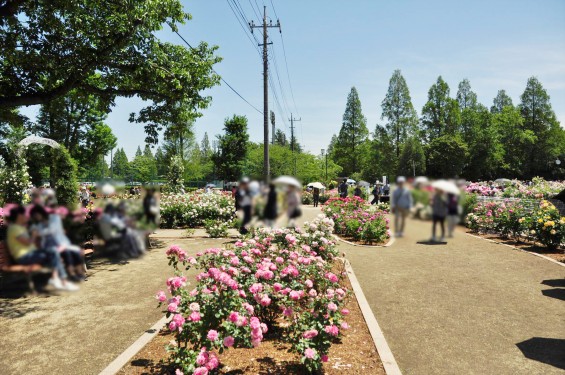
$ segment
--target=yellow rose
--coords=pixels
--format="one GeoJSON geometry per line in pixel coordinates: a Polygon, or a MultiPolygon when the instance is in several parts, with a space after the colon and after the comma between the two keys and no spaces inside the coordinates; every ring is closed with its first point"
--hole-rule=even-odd
{"type": "Polygon", "coordinates": [[[534,235],[532,234],[536,234],[536,231],[535,230],[531,230],[530,233],[530,234],[534,235]]]}
{"type": "Polygon", "coordinates": [[[538,223],[542,223],[543,221],[543,219],[539,218],[538,221],[538,223]]]}
{"type": "Polygon", "coordinates": [[[550,232],[551,235],[555,235],[556,233],[556,232],[553,228],[550,232]]]}
{"type": "Polygon", "coordinates": [[[555,223],[552,221],[548,221],[546,222],[545,222],[544,226],[547,227],[553,227],[555,223]]]}

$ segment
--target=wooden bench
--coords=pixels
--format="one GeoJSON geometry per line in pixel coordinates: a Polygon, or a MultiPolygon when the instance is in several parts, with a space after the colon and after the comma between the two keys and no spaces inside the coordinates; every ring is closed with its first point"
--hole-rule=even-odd
{"type": "MultiPolygon", "coordinates": [[[[28,283],[29,289],[35,292],[35,285],[33,282],[32,276],[33,274],[42,270],[43,266],[39,264],[21,265],[14,262],[10,253],[9,252],[7,247],[4,242],[0,242],[0,272],[4,274],[20,274],[24,275],[28,283]]],[[[0,280],[3,288],[4,277],[0,280]]]]}

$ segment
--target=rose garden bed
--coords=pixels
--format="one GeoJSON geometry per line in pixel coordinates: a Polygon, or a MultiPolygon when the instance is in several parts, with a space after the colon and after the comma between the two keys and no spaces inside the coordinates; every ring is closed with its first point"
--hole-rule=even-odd
{"type": "Polygon", "coordinates": [[[166,253],[175,274],[166,281],[168,292],[157,292],[156,298],[169,321],[166,329],[130,365],[132,372],[135,364],[141,364],[142,370],[165,373],[205,375],[219,373],[263,372],[272,373],[294,373],[346,371],[379,373],[382,369],[373,345],[367,346],[371,340],[354,298],[343,265],[332,237],[334,222],[321,214],[316,220],[305,224],[304,231],[297,229],[260,229],[226,249],[208,249],[191,257],[178,246],[172,246],[166,253]],[[189,283],[183,272],[195,267],[200,271],[194,283],[189,283]],[[165,354],[162,343],[168,347],[165,354]]]}
{"type": "MultiPolygon", "coordinates": [[[[338,374],[361,374],[384,375],[385,372],[360,309],[354,296],[350,296],[345,305],[350,312],[347,319],[351,328],[342,336],[339,342],[331,346],[328,355],[329,359],[322,367],[322,373],[331,375],[338,374]]],[[[218,374],[304,374],[308,373],[300,361],[300,356],[289,351],[289,345],[279,342],[273,337],[268,335],[259,347],[250,349],[242,348],[227,350],[222,356],[222,365],[219,369],[218,374]]],[[[166,327],[147,345],[118,373],[120,374],[163,374],[174,373],[175,367],[167,364],[165,359],[169,356],[165,348],[174,340],[174,335],[166,327]]],[[[349,279],[345,279],[344,286],[350,289],[349,279]]]]}
{"type": "Polygon", "coordinates": [[[335,223],[335,234],[346,241],[356,244],[382,246],[387,244],[391,237],[389,226],[389,219],[385,216],[388,212],[386,208],[382,209],[371,205],[366,201],[358,197],[350,197],[346,198],[331,198],[323,205],[322,210],[327,217],[332,219],[335,223]]]}

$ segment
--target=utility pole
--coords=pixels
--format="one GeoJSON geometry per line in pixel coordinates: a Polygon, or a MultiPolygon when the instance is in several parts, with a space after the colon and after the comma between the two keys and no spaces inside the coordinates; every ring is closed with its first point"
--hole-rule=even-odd
{"type": "Polygon", "coordinates": [[[294,135],[294,122],[297,121],[301,121],[301,118],[299,119],[294,118],[291,112],[291,117],[289,120],[291,123],[291,149],[294,161],[294,175],[296,176],[297,173],[296,168],[296,158],[294,154],[295,150],[295,143],[296,143],[294,135]]]}
{"type": "Polygon", "coordinates": [[[264,81],[263,85],[264,93],[264,108],[263,112],[264,118],[264,153],[263,176],[266,183],[270,182],[269,146],[269,121],[268,98],[268,45],[273,43],[267,43],[268,35],[268,28],[278,28],[281,32],[279,19],[276,25],[273,25],[271,20],[268,25],[267,23],[266,5],[264,8],[263,25],[255,25],[253,20],[249,24],[252,33],[255,28],[263,28],[263,43],[258,45],[263,47],[263,77],[264,81]]]}

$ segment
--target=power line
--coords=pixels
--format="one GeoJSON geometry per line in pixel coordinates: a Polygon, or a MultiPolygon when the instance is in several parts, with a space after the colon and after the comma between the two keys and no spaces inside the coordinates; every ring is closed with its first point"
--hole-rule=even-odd
{"type": "MultiPolygon", "coordinates": [[[[258,113],[263,114],[263,112],[262,112],[253,105],[246,99],[236,90],[219,74],[217,73],[213,67],[212,66],[211,70],[220,77],[221,81],[223,82],[237,95],[250,106],[258,112],[258,113]]],[[[173,30],[190,49],[194,51],[195,50],[181,34],[177,31],[173,29],[173,30]]]]}
{"type": "MultiPolygon", "coordinates": [[[[261,55],[260,51],[257,45],[259,43],[255,43],[250,36],[247,27],[243,25],[245,25],[246,19],[239,8],[237,8],[237,6],[234,0],[234,5],[231,4],[230,0],[226,0],[232,12],[236,18],[236,19],[243,30],[246,36],[249,40],[259,55],[261,55]],[[241,18],[241,17],[243,17],[243,24],[241,18]],[[239,13],[239,17],[238,15],[237,13],[239,13]],[[235,5],[235,10],[234,8],[235,5]]],[[[255,41],[257,40],[254,37],[255,41]]]]}

